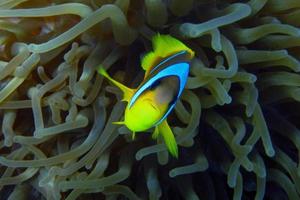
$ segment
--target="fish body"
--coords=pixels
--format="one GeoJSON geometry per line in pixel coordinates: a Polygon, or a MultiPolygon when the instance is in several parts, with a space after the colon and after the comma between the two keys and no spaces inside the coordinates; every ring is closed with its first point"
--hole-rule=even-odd
{"type": "Polygon", "coordinates": [[[133,133],[134,138],[135,133],[145,131],[153,127],[156,127],[152,138],[157,138],[160,133],[163,137],[169,151],[174,157],[178,157],[178,150],[175,138],[166,120],[167,117],[173,109],[185,86],[188,77],[190,62],[194,55],[193,51],[191,50],[178,40],[168,35],[156,35],[152,40],[154,51],[148,53],[142,60],[142,67],[145,71],[145,75],[144,79],[136,89],[129,88],[111,78],[103,68],[99,68],[99,73],[106,77],[114,84],[122,90],[124,95],[123,100],[128,102],[125,111],[124,122],[117,122],[117,124],[125,124],[133,133]]]}

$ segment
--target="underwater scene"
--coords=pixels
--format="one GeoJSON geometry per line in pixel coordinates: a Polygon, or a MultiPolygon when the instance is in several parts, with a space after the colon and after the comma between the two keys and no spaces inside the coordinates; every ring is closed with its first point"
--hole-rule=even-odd
{"type": "Polygon", "coordinates": [[[300,200],[300,10],[300,0],[0,0],[0,200],[124,200],[300,200]]]}

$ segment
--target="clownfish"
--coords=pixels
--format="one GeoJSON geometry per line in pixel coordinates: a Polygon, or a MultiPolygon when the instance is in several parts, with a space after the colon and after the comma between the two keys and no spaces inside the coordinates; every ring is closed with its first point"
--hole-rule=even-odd
{"type": "Polygon", "coordinates": [[[185,86],[188,76],[191,60],[194,56],[194,52],[184,44],[170,35],[163,35],[157,34],[152,39],[153,50],[144,56],[141,61],[141,65],[145,72],[144,79],[136,89],[131,89],[110,77],[106,71],[101,67],[98,69],[99,73],[105,77],[124,92],[122,101],[128,102],[125,112],[124,121],[120,122],[113,122],[116,124],[125,124],[133,133],[133,138],[135,137],[135,133],[144,131],[149,129],[155,127],[152,137],[154,140],[161,134],[168,149],[171,155],[177,158],[178,156],[178,149],[176,141],[171,129],[167,122],[167,117],[173,109],[185,86]]]}

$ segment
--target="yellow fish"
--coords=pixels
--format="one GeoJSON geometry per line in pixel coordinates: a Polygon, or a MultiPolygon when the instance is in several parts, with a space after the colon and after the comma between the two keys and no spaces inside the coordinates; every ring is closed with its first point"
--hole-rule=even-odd
{"type": "Polygon", "coordinates": [[[178,150],[176,141],[171,129],[168,124],[166,119],[167,117],[174,107],[182,92],[186,83],[189,71],[190,61],[194,56],[194,52],[180,41],[169,35],[163,35],[157,34],[152,38],[152,43],[154,51],[147,53],[142,59],[141,63],[142,67],[145,71],[144,81],[135,89],[128,88],[128,87],[110,77],[106,71],[101,66],[98,72],[111,81],[115,85],[123,91],[123,100],[128,102],[125,112],[124,121],[122,122],[114,122],[117,124],[125,124],[133,133],[133,138],[135,137],[135,133],[144,131],[149,129],[155,127],[153,138],[156,139],[160,133],[163,137],[166,145],[171,155],[177,158],[178,156],[178,150]]]}

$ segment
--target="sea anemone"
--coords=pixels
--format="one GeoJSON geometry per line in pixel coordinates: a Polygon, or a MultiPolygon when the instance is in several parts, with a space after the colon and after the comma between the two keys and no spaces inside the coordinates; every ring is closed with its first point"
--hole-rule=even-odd
{"type": "Polygon", "coordinates": [[[299,120],[300,102],[300,0],[294,0],[183,0],[115,0],[63,0],[1,0],[0,5],[0,113],[2,125],[0,144],[1,199],[123,199],[210,199],[256,199],[300,199],[300,125],[299,120]],[[97,72],[98,65],[103,66],[117,80],[129,86],[136,87],[144,75],[140,60],[143,55],[151,50],[151,38],[158,33],[172,35],[195,51],[186,88],[168,119],[175,135],[179,150],[178,160],[170,156],[161,137],[157,142],[151,139],[152,130],[144,134],[138,134],[133,141],[127,127],[111,123],[122,119],[125,105],[121,100],[121,92],[106,81],[97,72]]]}

